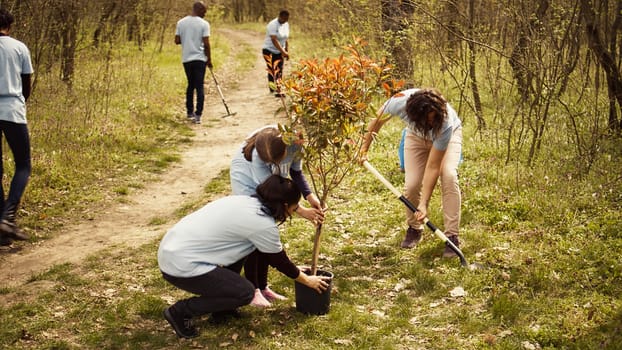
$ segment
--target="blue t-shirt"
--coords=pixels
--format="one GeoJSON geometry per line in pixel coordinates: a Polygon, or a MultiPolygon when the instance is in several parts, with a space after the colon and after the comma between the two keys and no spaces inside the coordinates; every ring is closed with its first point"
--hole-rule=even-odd
{"type": "Polygon", "coordinates": [[[186,216],[170,229],[163,238],[160,244],[158,252],[158,261],[160,269],[167,274],[177,277],[195,277],[206,273],[212,270],[217,266],[228,266],[247,256],[256,249],[265,253],[280,253],[283,249],[277,225],[274,218],[262,211],[262,205],[257,198],[248,196],[230,196],[221,198],[186,216]]]}
{"type": "Polygon", "coordinates": [[[0,120],[8,121],[20,124],[26,124],[26,101],[22,91],[23,88],[21,74],[33,74],[33,69],[29,50],[25,44],[9,36],[0,36],[0,120]]]}
{"type": "Polygon", "coordinates": [[[447,102],[447,118],[444,122],[438,135],[434,135],[430,131],[427,136],[417,130],[414,122],[409,120],[406,110],[406,104],[409,97],[420,89],[408,89],[394,95],[383,104],[383,112],[393,116],[397,116],[406,123],[408,132],[415,134],[417,136],[426,138],[433,141],[433,147],[441,151],[446,150],[454,130],[456,130],[461,127],[461,122],[455,110],[447,102]]]}
{"type": "Polygon", "coordinates": [[[210,37],[210,24],[202,18],[197,16],[186,16],[177,22],[175,35],[180,36],[182,48],[182,63],[193,61],[202,61],[206,62],[207,58],[204,51],[203,37],[210,37]]]}
{"type": "MultiPolygon", "coordinates": [[[[296,144],[288,145],[286,149],[286,156],[279,164],[278,171],[275,165],[264,161],[260,158],[256,148],[252,153],[252,161],[249,162],[244,156],[242,149],[246,143],[244,143],[235,154],[232,160],[230,168],[230,180],[233,194],[238,195],[253,195],[256,191],[256,187],[273,174],[278,174],[284,178],[288,178],[291,170],[298,171],[302,171],[302,159],[301,155],[302,147],[296,144]]],[[[262,128],[253,132],[252,135],[263,129],[262,128]]],[[[271,125],[264,128],[276,126],[271,125]]]]}
{"type": "Polygon", "coordinates": [[[282,24],[278,21],[278,17],[268,23],[266,30],[266,35],[264,41],[263,49],[266,49],[273,53],[277,54],[281,53],[272,42],[271,36],[276,36],[277,40],[283,49],[284,49],[289,36],[289,24],[290,23],[286,22],[282,24]]]}

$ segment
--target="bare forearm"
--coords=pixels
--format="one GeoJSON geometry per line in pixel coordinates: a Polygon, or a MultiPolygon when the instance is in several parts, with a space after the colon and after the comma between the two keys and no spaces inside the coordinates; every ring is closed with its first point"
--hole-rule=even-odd
{"type": "Polygon", "coordinates": [[[375,138],[378,132],[386,121],[387,119],[376,118],[369,122],[368,130],[365,134],[363,138],[363,142],[360,150],[362,154],[366,154],[368,151],[371,144],[375,138]]]}
{"type": "Polygon", "coordinates": [[[422,189],[421,194],[420,205],[427,208],[433,192],[435,186],[440,173],[439,169],[430,169],[426,167],[422,183],[422,189]]]}
{"type": "Polygon", "coordinates": [[[282,47],[276,37],[277,36],[272,36],[271,39],[272,42],[275,47],[280,51],[282,55],[286,55],[288,54],[287,49],[287,44],[285,48],[282,47]]]}
{"type": "Polygon", "coordinates": [[[426,165],[422,182],[422,189],[420,202],[420,206],[427,207],[433,191],[436,184],[441,171],[441,166],[445,151],[441,151],[433,147],[430,151],[426,165]]]}

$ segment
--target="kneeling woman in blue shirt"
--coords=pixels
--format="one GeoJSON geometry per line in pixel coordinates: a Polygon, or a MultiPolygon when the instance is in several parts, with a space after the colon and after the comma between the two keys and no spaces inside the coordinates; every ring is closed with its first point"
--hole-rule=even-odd
{"type": "Polygon", "coordinates": [[[191,318],[211,313],[214,316],[232,312],[241,306],[248,305],[254,297],[255,286],[239,274],[245,260],[253,252],[258,251],[266,255],[271,265],[287,276],[321,293],[326,290],[328,284],[323,276],[309,276],[299,270],[286,254],[281,242],[278,226],[296,211],[301,195],[300,191],[292,180],[276,175],[272,175],[257,187],[255,196],[240,195],[221,198],[186,216],[170,229],[161,241],[158,252],[158,263],[164,279],[179,288],[197,296],[178,301],[164,311],[164,316],[174,329],[179,337],[190,338],[197,336],[198,332],[191,324],[191,318]]]}

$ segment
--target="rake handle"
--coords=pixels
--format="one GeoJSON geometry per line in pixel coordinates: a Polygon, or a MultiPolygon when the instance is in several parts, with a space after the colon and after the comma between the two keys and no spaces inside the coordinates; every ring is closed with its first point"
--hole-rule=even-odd
{"type": "MultiPolygon", "coordinates": [[[[379,180],[403,203],[413,212],[415,213],[419,211],[410,201],[381,174],[367,161],[364,161],[363,164],[365,168],[369,171],[379,180]]],[[[425,217],[423,221],[426,226],[458,255],[460,259],[462,266],[468,266],[468,263],[464,255],[458,247],[456,247],[454,243],[447,238],[444,233],[425,217]]]]}
{"type": "Polygon", "coordinates": [[[228,106],[226,102],[223,94],[219,84],[212,69],[208,67],[215,84],[218,92],[224,105],[227,112],[227,115],[231,115],[228,106]]]}

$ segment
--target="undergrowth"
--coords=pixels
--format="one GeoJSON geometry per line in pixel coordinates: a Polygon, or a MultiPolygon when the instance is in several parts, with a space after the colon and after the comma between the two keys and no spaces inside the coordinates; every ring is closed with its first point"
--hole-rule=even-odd
{"type": "MultiPolygon", "coordinates": [[[[293,281],[271,269],[269,280],[272,288],[290,298],[267,309],[242,307],[243,318],[216,327],[205,317],[196,321],[201,336],[190,341],[178,340],[160,313],[167,305],[189,295],[164,282],[158,270],[156,256],[158,239],[135,249],[111,249],[92,255],[85,263],[57,265],[21,286],[0,288],[0,296],[7,302],[0,307],[0,347],[10,349],[187,349],[196,348],[307,349],[617,349],[622,342],[622,262],[622,234],[620,173],[612,159],[620,159],[618,144],[604,145],[606,154],[589,169],[577,169],[574,161],[554,152],[528,167],[519,161],[506,162],[487,142],[465,137],[463,159],[458,172],[463,193],[461,247],[468,260],[484,267],[474,271],[462,268],[456,259],[441,259],[443,243],[428,231],[417,248],[408,251],[398,247],[405,231],[404,207],[385,187],[363,169],[348,178],[329,200],[319,267],[335,274],[329,314],[322,316],[306,316],[296,311],[293,281]]],[[[52,217],[64,208],[62,202],[72,198],[85,206],[108,199],[111,190],[124,197],[177,156],[171,149],[189,140],[188,129],[176,121],[174,103],[151,104],[136,96],[132,103],[109,103],[114,121],[97,113],[69,113],[73,104],[69,94],[61,96],[62,122],[42,110],[31,111],[33,139],[49,138],[51,146],[35,145],[37,171],[29,187],[27,207],[52,217]],[[56,135],[73,141],[67,144],[52,141],[56,135]],[[92,154],[80,155],[82,149],[93,150],[92,154]]],[[[386,124],[369,153],[370,162],[398,188],[404,183],[399,169],[396,150],[402,125],[397,119],[386,124]]],[[[289,256],[299,265],[310,264],[313,229],[303,218],[295,217],[282,225],[283,240],[289,256]]],[[[229,193],[227,170],[207,185],[204,197],[176,211],[179,218],[212,200],[229,193]]],[[[442,228],[443,220],[437,188],[430,207],[430,220],[442,228]]],[[[29,230],[39,231],[41,217],[26,220],[29,230]]],[[[177,69],[178,62],[169,57],[157,65],[177,69]]],[[[172,96],[152,91],[162,102],[172,96]]],[[[473,135],[470,124],[465,123],[465,135],[473,135]]],[[[178,88],[183,83],[169,77],[178,88]]],[[[149,79],[158,81],[159,72],[149,79]]],[[[65,210],[78,210],[79,204],[65,210]]]]}
{"type": "MultiPolygon", "coordinates": [[[[196,321],[202,335],[190,341],[178,340],[160,314],[167,305],[189,295],[166,283],[159,274],[156,258],[158,240],[120,254],[114,250],[98,253],[81,265],[63,264],[35,277],[23,287],[2,291],[8,301],[23,289],[39,289],[29,299],[2,306],[0,320],[0,345],[9,348],[48,348],[67,349],[90,348],[233,348],[256,349],[289,348],[306,349],[330,348],[373,349],[515,349],[519,348],[564,349],[615,349],[621,340],[622,315],[619,296],[622,291],[619,256],[622,239],[605,233],[616,230],[619,221],[600,219],[598,229],[588,230],[581,220],[566,220],[549,229],[550,221],[565,211],[550,212],[550,217],[543,219],[531,207],[544,199],[541,192],[522,188],[520,197],[504,194],[502,181],[474,183],[492,172],[504,179],[511,171],[476,166],[478,159],[466,157],[460,169],[465,202],[461,247],[469,261],[481,264],[483,269],[473,271],[460,267],[458,260],[441,259],[442,242],[429,232],[416,249],[405,250],[398,248],[404,232],[403,205],[373,177],[362,169],[330,198],[319,268],[335,274],[329,314],[322,316],[307,316],[295,311],[294,282],[271,268],[269,280],[273,288],[290,298],[267,309],[242,307],[243,317],[221,326],[212,325],[207,316],[196,321]],[[480,198],[479,193],[498,193],[480,198]]],[[[396,148],[401,125],[390,121],[370,152],[372,164],[398,187],[403,183],[403,175],[398,169],[396,148]]],[[[313,229],[303,218],[295,217],[285,223],[282,230],[286,250],[294,262],[301,265],[310,264],[313,229]]],[[[204,197],[178,213],[179,218],[206,203],[229,193],[228,172],[224,171],[206,187],[204,197]]],[[[436,194],[432,203],[432,220],[443,226],[436,194]]]]}

